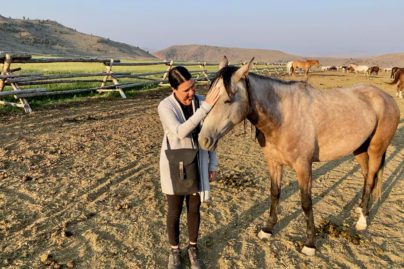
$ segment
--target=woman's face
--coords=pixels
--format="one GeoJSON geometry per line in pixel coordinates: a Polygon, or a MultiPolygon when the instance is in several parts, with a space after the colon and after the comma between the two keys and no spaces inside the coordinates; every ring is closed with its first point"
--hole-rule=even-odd
{"type": "Polygon", "coordinates": [[[196,89],[195,86],[195,81],[192,79],[189,80],[184,82],[179,85],[177,89],[174,89],[174,94],[180,102],[184,105],[190,105],[192,102],[193,97],[195,94],[196,89]]]}

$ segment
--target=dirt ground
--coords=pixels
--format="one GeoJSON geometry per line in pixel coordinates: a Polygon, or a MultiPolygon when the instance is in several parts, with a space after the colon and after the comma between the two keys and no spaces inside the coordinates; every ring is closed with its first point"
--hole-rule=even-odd
{"type": "MultiPolygon", "coordinates": [[[[157,113],[157,104],[168,94],[166,90],[137,96],[126,100],[115,98],[36,109],[31,115],[17,112],[0,115],[0,268],[43,268],[47,264],[55,268],[73,266],[77,268],[165,268],[168,260],[168,245],[165,227],[166,204],[160,189],[158,161],[162,136],[162,129],[157,113]]],[[[360,199],[363,180],[358,166],[351,155],[332,162],[314,164],[313,198],[315,219],[318,235],[316,256],[308,257],[298,251],[305,237],[306,228],[300,203],[300,197],[294,173],[290,168],[284,171],[279,220],[274,237],[266,242],[259,240],[256,235],[269,216],[270,186],[264,158],[250,128],[239,125],[219,143],[218,152],[220,167],[219,180],[211,185],[213,201],[201,205],[202,219],[199,242],[201,253],[208,268],[404,268],[404,184],[403,180],[404,140],[404,99],[395,98],[401,109],[401,121],[395,137],[388,150],[381,201],[373,205],[369,219],[370,225],[365,233],[357,233],[354,228],[358,215],[353,211],[360,199]]],[[[361,82],[369,82],[382,88],[394,96],[396,87],[387,85],[388,75],[369,78],[361,75],[334,73],[312,74],[308,82],[325,90],[361,82]]],[[[181,242],[186,246],[185,213],[182,219],[181,242]]]]}

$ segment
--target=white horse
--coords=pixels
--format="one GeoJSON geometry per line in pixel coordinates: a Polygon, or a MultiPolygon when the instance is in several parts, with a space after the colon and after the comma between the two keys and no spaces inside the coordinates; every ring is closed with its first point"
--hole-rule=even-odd
{"type": "Polygon", "coordinates": [[[349,64],[349,68],[354,69],[352,70],[356,73],[362,73],[367,74],[367,72],[369,68],[369,66],[365,65],[349,64]]]}
{"type": "Polygon", "coordinates": [[[290,62],[287,62],[286,66],[286,70],[289,75],[293,74],[292,73],[292,65],[293,61],[288,61],[290,62]]]}
{"type": "Polygon", "coordinates": [[[324,72],[328,70],[331,66],[322,66],[320,67],[321,71],[323,71],[324,72]]]}

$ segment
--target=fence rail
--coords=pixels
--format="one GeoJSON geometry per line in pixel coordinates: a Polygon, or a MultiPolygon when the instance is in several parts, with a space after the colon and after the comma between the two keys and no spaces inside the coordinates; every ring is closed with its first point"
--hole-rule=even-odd
{"type": "MultiPolygon", "coordinates": [[[[25,112],[30,113],[32,110],[27,99],[40,96],[48,96],[94,92],[118,92],[122,98],[127,98],[123,89],[149,85],[166,85],[168,72],[174,66],[174,61],[138,62],[123,62],[119,59],[95,58],[43,58],[33,59],[31,55],[20,55],[0,54],[0,61],[3,61],[3,66],[0,75],[0,105],[6,105],[23,108],[25,112]],[[89,72],[79,73],[57,74],[25,73],[15,73],[21,71],[24,67],[11,68],[11,65],[16,63],[20,65],[26,64],[47,63],[102,63],[106,71],[90,73],[89,72]],[[23,86],[33,86],[53,84],[66,84],[68,83],[102,83],[97,87],[79,89],[53,90],[42,88],[20,88],[23,86]],[[115,66],[120,67],[128,67],[151,66],[153,65],[163,65],[165,70],[152,72],[113,72],[112,68],[115,66]],[[14,96],[15,102],[1,99],[1,98],[14,96]],[[136,81],[122,82],[121,79],[136,79],[136,81]],[[5,86],[11,86],[11,91],[4,91],[5,86]]],[[[194,66],[199,66],[200,70],[191,70],[196,80],[209,82],[212,76],[215,72],[208,71],[205,67],[210,66],[218,66],[218,63],[206,62],[175,62],[175,65],[194,66]]],[[[258,68],[254,66],[253,71],[257,73],[273,73],[277,74],[281,72],[283,67],[266,63],[255,63],[264,67],[258,68]]]]}

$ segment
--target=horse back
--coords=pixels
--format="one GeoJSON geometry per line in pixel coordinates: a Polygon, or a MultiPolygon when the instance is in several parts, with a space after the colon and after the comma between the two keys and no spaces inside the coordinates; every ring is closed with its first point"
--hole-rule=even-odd
{"type": "Polygon", "coordinates": [[[374,133],[380,121],[393,117],[398,112],[388,107],[397,107],[392,97],[380,89],[371,85],[358,85],[353,87],[328,90],[317,90],[308,85],[300,84],[292,91],[288,92],[290,96],[282,99],[284,104],[280,106],[282,111],[284,122],[276,132],[279,138],[278,145],[282,152],[289,152],[291,147],[299,150],[301,156],[303,152],[312,155],[313,161],[325,161],[332,160],[351,153],[355,150],[374,133]]]}

